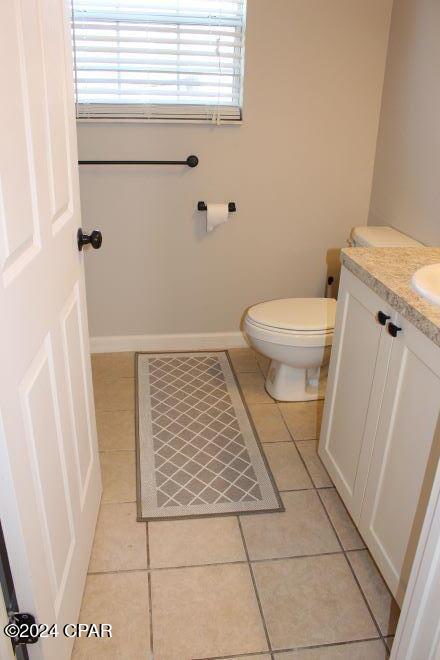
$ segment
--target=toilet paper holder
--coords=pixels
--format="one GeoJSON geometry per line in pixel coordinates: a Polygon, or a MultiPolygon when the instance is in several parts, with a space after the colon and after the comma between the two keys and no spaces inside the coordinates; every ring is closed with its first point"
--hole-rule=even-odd
{"type": "MultiPolygon", "coordinates": [[[[199,201],[197,205],[197,209],[200,211],[206,211],[207,209],[207,204],[203,201],[199,201]]],[[[231,213],[236,212],[236,206],[235,202],[229,202],[228,205],[228,209],[229,213],[231,213]]]]}

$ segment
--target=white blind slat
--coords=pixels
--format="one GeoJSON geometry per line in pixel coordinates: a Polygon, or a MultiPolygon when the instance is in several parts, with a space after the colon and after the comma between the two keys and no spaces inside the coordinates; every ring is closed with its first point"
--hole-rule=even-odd
{"type": "MultiPolygon", "coordinates": [[[[170,27],[161,25],[144,23],[141,25],[134,23],[121,25],[117,22],[103,22],[98,25],[94,22],[90,22],[77,19],[75,23],[76,38],[78,39],[84,33],[87,37],[87,29],[92,28],[100,34],[106,33],[115,34],[115,31],[122,35],[129,34],[134,32],[144,34],[145,32],[159,36],[164,33],[170,34],[170,27]]],[[[204,35],[205,37],[214,38],[218,36],[225,36],[239,39],[235,32],[235,27],[220,27],[216,29],[209,26],[202,26],[180,25],[179,27],[181,36],[186,38],[192,35],[204,35]]]]}
{"type": "MultiPolygon", "coordinates": [[[[153,66],[137,65],[135,63],[125,64],[120,64],[118,70],[117,74],[114,71],[111,64],[92,62],[88,62],[84,64],[77,62],[77,78],[86,74],[98,73],[118,75],[125,73],[129,73],[166,74],[170,75],[176,73],[172,65],[165,64],[162,68],[157,68],[153,66]]],[[[200,68],[190,65],[189,67],[183,66],[179,66],[179,75],[184,76],[190,75],[199,77],[204,76],[214,76],[220,78],[225,77],[232,78],[230,77],[240,78],[240,73],[225,66],[220,74],[216,68],[200,68]]],[[[89,80],[85,76],[83,80],[89,80]]]]}
{"type": "MultiPolygon", "coordinates": [[[[91,43],[102,43],[135,44],[144,45],[148,42],[148,45],[160,45],[164,44],[168,45],[191,46],[200,46],[217,48],[217,39],[211,39],[209,34],[206,39],[187,39],[185,34],[175,38],[157,38],[157,36],[153,39],[147,34],[143,37],[139,36],[135,37],[121,36],[115,34],[107,36],[100,36],[91,43]]],[[[229,37],[227,41],[225,35],[224,43],[220,45],[220,48],[228,48],[230,49],[241,48],[241,41],[229,37]]],[[[77,34],[76,39],[77,49],[87,50],[87,46],[82,49],[82,42],[88,45],[91,41],[90,36],[86,34],[77,34]]],[[[123,47],[119,46],[122,51],[123,47]]]]}
{"type": "Polygon", "coordinates": [[[241,107],[244,40],[245,0],[72,0],[72,28],[74,44],[75,79],[78,117],[111,119],[116,118],[140,118],[154,120],[232,121],[241,119],[241,107]]]}
{"type": "MultiPolygon", "coordinates": [[[[118,55],[125,54],[168,55],[173,55],[177,57],[179,54],[176,49],[157,49],[157,46],[152,44],[150,48],[115,47],[104,44],[97,46],[87,45],[85,46],[78,44],[76,49],[77,53],[87,52],[92,53],[114,53],[118,55]]],[[[184,56],[203,57],[215,57],[220,63],[222,59],[232,60],[239,59],[232,53],[219,51],[221,46],[214,50],[193,51],[185,50],[180,50],[180,54],[184,56]]],[[[178,48],[187,47],[187,44],[178,44],[178,48]]]]}

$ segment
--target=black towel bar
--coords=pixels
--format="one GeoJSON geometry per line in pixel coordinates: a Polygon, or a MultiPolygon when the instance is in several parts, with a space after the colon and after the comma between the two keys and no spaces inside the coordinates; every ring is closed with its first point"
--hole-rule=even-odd
{"type": "MultiPolygon", "coordinates": [[[[198,211],[205,211],[207,210],[207,206],[205,202],[203,201],[199,201],[197,207],[198,211]]],[[[235,202],[229,202],[228,205],[228,211],[231,213],[236,212],[236,206],[235,202]]]]}
{"type": "Polygon", "coordinates": [[[190,155],[186,160],[182,161],[150,160],[79,160],[78,165],[186,165],[191,168],[197,167],[199,161],[198,157],[194,155],[190,155]]]}

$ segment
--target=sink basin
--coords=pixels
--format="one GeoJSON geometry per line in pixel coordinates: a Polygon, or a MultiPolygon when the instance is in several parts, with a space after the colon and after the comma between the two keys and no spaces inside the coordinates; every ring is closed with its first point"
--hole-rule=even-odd
{"type": "Polygon", "coordinates": [[[440,305],[440,263],[429,265],[421,268],[415,272],[412,278],[412,284],[414,289],[422,296],[434,304],[440,305]]]}

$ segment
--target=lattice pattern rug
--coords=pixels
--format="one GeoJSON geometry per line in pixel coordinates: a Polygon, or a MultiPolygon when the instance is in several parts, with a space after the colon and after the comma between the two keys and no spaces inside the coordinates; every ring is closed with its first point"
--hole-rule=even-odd
{"type": "Polygon", "coordinates": [[[137,354],[137,468],[138,520],[206,515],[277,511],[282,510],[282,505],[254,429],[248,415],[226,353],[222,352],[200,352],[196,353],[137,354]]]}

